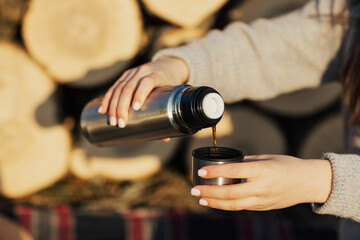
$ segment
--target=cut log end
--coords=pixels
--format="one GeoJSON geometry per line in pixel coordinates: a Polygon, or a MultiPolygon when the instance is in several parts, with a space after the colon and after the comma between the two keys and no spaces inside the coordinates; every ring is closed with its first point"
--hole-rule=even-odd
{"type": "Polygon", "coordinates": [[[132,181],[148,177],[156,173],[160,170],[163,163],[169,161],[171,156],[178,146],[179,142],[179,139],[174,139],[168,143],[165,143],[161,141],[152,141],[124,146],[119,146],[103,148],[94,146],[87,141],[84,137],[80,137],[77,146],[71,155],[70,166],[70,171],[79,178],[87,180],[98,177],[115,181],[132,181]]]}
{"type": "MultiPolygon", "coordinates": [[[[88,72],[106,70],[121,61],[128,61],[135,56],[139,49],[142,35],[142,21],[138,4],[135,0],[118,0],[100,1],[88,0],[85,5],[83,2],[67,0],[62,1],[48,0],[32,0],[23,21],[23,36],[25,44],[28,50],[35,59],[42,64],[55,79],[62,83],[71,82],[86,77],[88,72]]],[[[98,74],[97,78],[100,82],[110,76],[98,74]]],[[[124,69],[118,69],[119,72],[124,69]]]]}
{"type": "Polygon", "coordinates": [[[178,0],[174,1],[162,0],[143,0],[144,3],[149,12],[169,22],[182,27],[197,27],[200,23],[220,9],[228,0],[178,0]]]}
{"type": "MultiPolygon", "coordinates": [[[[39,129],[35,125],[31,126],[32,131],[27,132],[26,129],[29,125],[16,126],[16,130],[12,129],[17,134],[5,139],[4,136],[8,137],[8,135],[2,135],[0,142],[8,142],[1,145],[6,147],[2,152],[0,159],[1,193],[6,197],[15,198],[23,197],[34,193],[51,185],[66,175],[68,168],[67,160],[70,149],[70,135],[66,128],[60,126],[49,129],[39,129]],[[21,139],[19,136],[21,132],[21,139]]],[[[0,126],[1,129],[7,128],[4,126],[0,126]]]]}
{"type": "Polygon", "coordinates": [[[137,157],[129,158],[122,158],[119,156],[110,157],[100,156],[92,156],[87,155],[83,149],[78,148],[73,151],[71,158],[70,167],[70,171],[77,177],[81,179],[89,180],[98,177],[109,179],[113,181],[132,181],[148,177],[158,172],[161,166],[161,162],[159,158],[154,155],[146,155],[148,156],[141,155],[137,157]]]}
{"type": "MultiPolygon", "coordinates": [[[[2,147],[0,154],[0,194],[12,198],[22,197],[31,194],[52,184],[66,174],[67,170],[67,160],[71,144],[71,137],[68,129],[60,125],[56,124],[52,126],[44,127],[40,125],[44,117],[55,120],[56,116],[48,116],[56,113],[56,111],[47,111],[46,114],[36,114],[38,107],[48,100],[55,90],[55,86],[52,80],[43,72],[41,68],[34,63],[21,48],[12,44],[5,42],[0,42],[0,49],[0,97],[2,101],[1,106],[4,113],[0,119],[0,143],[2,147]]],[[[50,107],[56,109],[56,105],[50,107]]]]}

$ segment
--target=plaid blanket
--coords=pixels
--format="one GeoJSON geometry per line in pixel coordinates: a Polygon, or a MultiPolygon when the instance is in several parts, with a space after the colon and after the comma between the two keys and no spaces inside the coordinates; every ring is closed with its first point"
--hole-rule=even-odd
{"type": "Polygon", "coordinates": [[[336,240],[336,232],[332,228],[297,224],[286,214],[270,213],[236,212],[228,212],[215,210],[205,214],[194,213],[178,210],[152,209],[139,209],[118,213],[114,211],[97,211],[72,208],[64,205],[52,208],[36,208],[20,205],[16,206],[0,206],[0,213],[18,222],[24,228],[37,240],[108,240],[112,239],[123,240],[170,240],[205,239],[210,240],[214,239],[227,240],[259,240],[263,239],[270,240],[323,239],[336,240]]]}

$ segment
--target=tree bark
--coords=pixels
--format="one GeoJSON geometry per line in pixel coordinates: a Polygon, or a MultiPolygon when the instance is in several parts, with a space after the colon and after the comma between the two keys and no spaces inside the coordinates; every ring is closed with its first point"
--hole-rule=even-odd
{"type": "Polygon", "coordinates": [[[29,0],[0,0],[0,40],[16,41],[20,39],[17,39],[17,35],[21,20],[23,16],[26,9],[27,4],[29,0]]]}

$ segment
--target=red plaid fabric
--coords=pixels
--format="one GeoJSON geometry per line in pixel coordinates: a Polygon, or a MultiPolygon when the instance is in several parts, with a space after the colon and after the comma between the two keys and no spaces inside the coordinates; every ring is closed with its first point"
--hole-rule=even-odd
{"type": "Polygon", "coordinates": [[[290,219],[284,217],[280,214],[241,212],[212,211],[206,214],[199,214],[177,210],[151,209],[142,209],[130,210],[124,213],[119,213],[112,211],[92,211],[69,207],[64,205],[52,208],[36,208],[21,205],[0,207],[0,213],[18,222],[37,240],[111,240],[115,239],[124,240],[171,240],[204,239],[211,240],[215,239],[234,240],[302,240],[323,239],[336,240],[336,232],[328,228],[322,229],[297,227],[290,219]]]}

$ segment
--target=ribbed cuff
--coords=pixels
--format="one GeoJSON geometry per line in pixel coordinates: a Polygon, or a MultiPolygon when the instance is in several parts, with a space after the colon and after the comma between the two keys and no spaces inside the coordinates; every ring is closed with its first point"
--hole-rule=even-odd
{"type": "Polygon", "coordinates": [[[328,214],[351,219],[360,222],[360,156],[353,154],[343,154],[341,155],[333,153],[325,153],[323,158],[329,160],[332,166],[332,189],[328,200],[323,204],[312,203],[313,211],[319,214],[328,214]]]}

